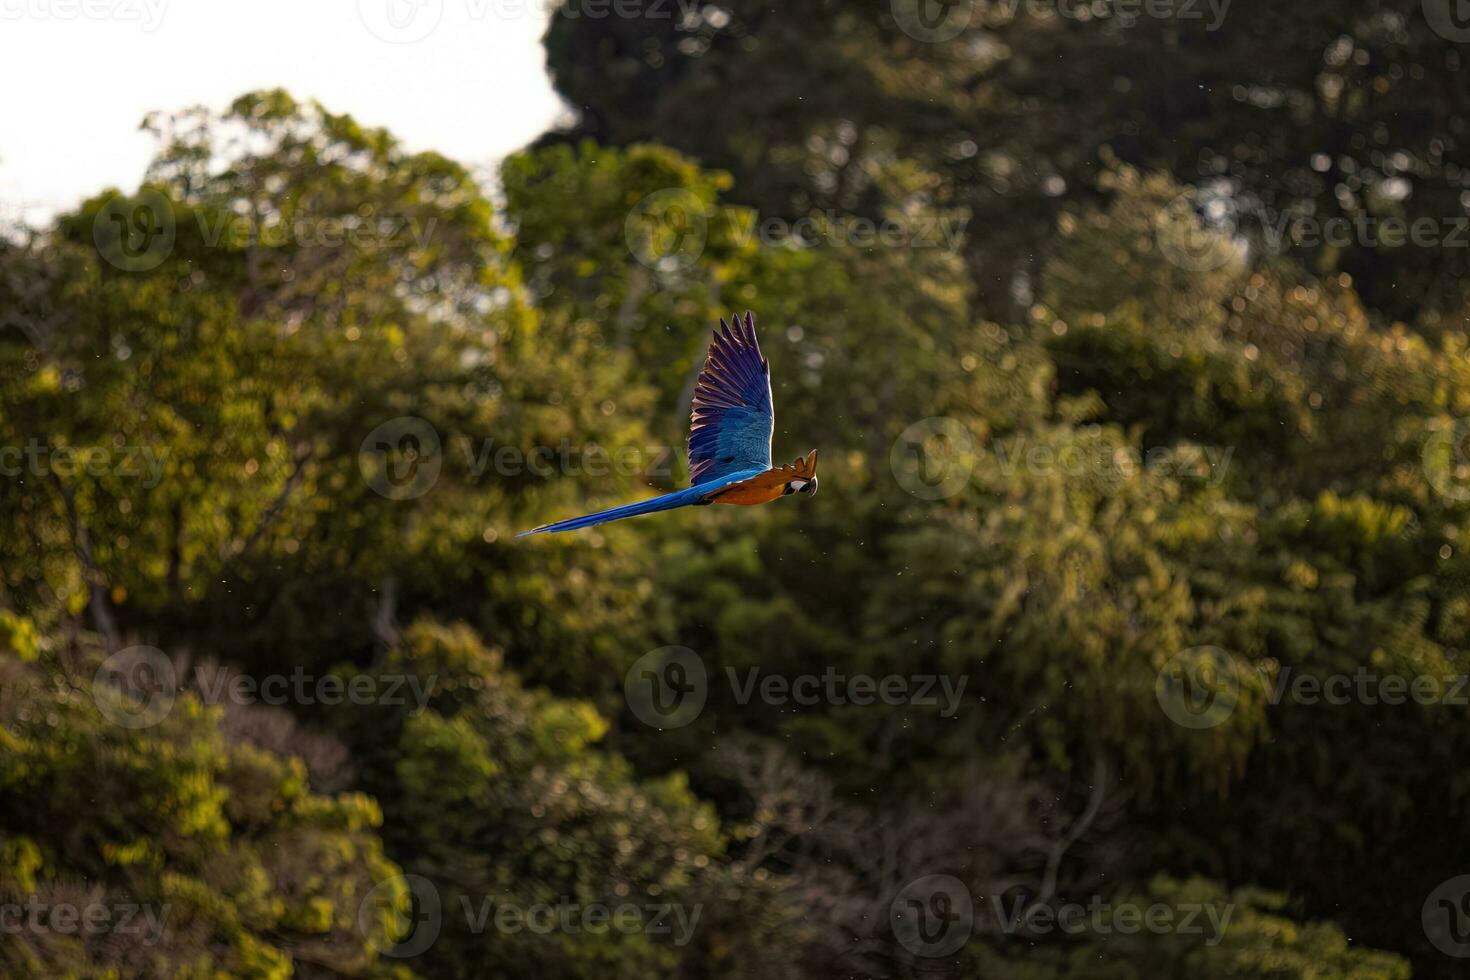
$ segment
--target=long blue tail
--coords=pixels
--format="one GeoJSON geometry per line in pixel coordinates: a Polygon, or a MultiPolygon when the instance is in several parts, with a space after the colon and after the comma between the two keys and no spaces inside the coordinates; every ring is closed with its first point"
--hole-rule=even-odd
{"type": "Polygon", "coordinates": [[[712,489],[707,486],[699,486],[666,494],[646,500],[575,518],[552,523],[518,533],[517,538],[545,532],[558,532],[574,530],[608,522],[656,512],[674,509],[695,503],[712,489]]]}

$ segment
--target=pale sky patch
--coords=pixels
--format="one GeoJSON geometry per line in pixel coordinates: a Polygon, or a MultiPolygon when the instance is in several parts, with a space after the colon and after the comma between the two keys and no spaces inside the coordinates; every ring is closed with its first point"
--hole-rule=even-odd
{"type": "Polygon", "coordinates": [[[354,115],[362,124],[388,127],[413,150],[433,149],[471,166],[488,167],[541,134],[567,110],[548,80],[541,43],[549,8],[540,0],[5,0],[0,4],[0,219],[22,215],[33,224],[109,186],[135,189],[157,144],[137,126],[148,112],[202,104],[219,110],[245,91],[276,87],[354,115]]]}

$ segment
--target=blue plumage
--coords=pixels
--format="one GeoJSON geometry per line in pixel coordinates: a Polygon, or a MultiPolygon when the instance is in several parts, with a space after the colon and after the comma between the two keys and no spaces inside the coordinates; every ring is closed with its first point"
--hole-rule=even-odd
{"type": "Polygon", "coordinates": [[[668,510],[699,503],[702,499],[726,487],[758,475],[765,470],[759,469],[748,469],[729,474],[711,481],[642,501],[583,516],[549,524],[518,533],[517,538],[544,532],[551,533],[575,530],[607,522],[668,510]]]}

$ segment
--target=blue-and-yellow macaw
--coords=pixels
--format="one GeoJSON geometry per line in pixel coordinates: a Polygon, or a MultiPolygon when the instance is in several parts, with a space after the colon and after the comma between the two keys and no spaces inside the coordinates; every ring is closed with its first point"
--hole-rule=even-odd
{"type": "Polygon", "coordinates": [[[775,468],[770,462],[774,419],[768,360],[759,352],[752,312],[746,312],[743,323],[738,315],[720,322],[694,390],[688,446],[691,487],[625,506],[537,527],[516,536],[574,530],[616,520],[693,505],[722,504],[755,505],[796,493],[811,495],[817,493],[816,451],[775,468]]]}

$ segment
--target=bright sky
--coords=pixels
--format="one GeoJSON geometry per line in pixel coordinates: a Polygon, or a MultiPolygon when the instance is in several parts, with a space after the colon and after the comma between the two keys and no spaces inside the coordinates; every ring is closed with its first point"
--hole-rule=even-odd
{"type": "Polygon", "coordinates": [[[0,0],[0,220],[22,216],[34,223],[108,186],[136,188],[155,145],[137,126],[147,111],[203,104],[219,110],[244,91],[280,86],[300,98],[316,98],[335,111],[348,111],[364,124],[388,127],[415,150],[432,148],[469,165],[489,165],[535,138],[565,111],[546,74],[542,46],[549,0],[0,0]]]}

